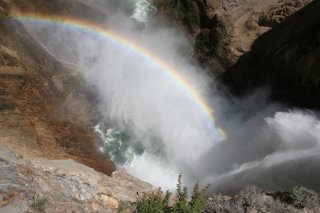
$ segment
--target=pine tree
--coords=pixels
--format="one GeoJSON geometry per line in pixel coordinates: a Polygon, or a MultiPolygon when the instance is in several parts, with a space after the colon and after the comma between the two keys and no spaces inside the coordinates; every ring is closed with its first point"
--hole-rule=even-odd
{"type": "Polygon", "coordinates": [[[177,187],[176,191],[177,201],[174,206],[173,208],[173,212],[176,213],[187,213],[191,211],[188,201],[188,192],[187,187],[183,187],[183,190],[182,187],[182,174],[179,174],[178,180],[177,187]]]}
{"type": "Polygon", "coordinates": [[[192,192],[190,204],[191,210],[192,213],[198,213],[202,212],[205,206],[205,202],[206,202],[205,198],[205,194],[209,186],[208,184],[205,188],[204,187],[201,191],[199,187],[199,183],[198,180],[194,186],[193,191],[194,192],[192,192]]]}

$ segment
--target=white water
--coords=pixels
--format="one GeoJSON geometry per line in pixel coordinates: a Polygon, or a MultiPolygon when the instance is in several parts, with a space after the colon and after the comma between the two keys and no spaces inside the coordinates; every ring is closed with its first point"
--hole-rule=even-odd
{"type": "Polygon", "coordinates": [[[135,8],[133,13],[131,17],[135,19],[139,22],[144,22],[144,23],[149,21],[150,17],[151,17],[156,13],[157,9],[147,0],[129,0],[135,4],[135,8]]]}
{"type": "Polygon", "coordinates": [[[100,136],[103,139],[104,143],[100,148],[100,151],[108,153],[117,166],[127,171],[131,174],[140,179],[148,182],[155,186],[160,186],[164,189],[169,189],[173,190],[175,187],[175,183],[177,178],[178,172],[178,168],[176,168],[167,161],[163,159],[163,156],[157,156],[145,150],[141,153],[137,152],[132,146],[133,141],[123,141],[116,137],[119,132],[112,129],[103,129],[102,124],[95,125],[95,130],[100,136]],[[121,150],[121,155],[125,161],[119,162],[118,156],[115,156],[113,151],[120,151],[123,144],[128,142],[129,147],[121,150]],[[119,146],[110,146],[111,143],[115,143],[119,146]]]}
{"type": "MultiPolygon", "coordinates": [[[[209,99],[216,103],[217,120],[225,126],[228,134],[228,139],[225,143],[214,146],[206,136],[207,132],[198,114],[174,83],[162,78],[154,67],[132,54],[131,50],[119,48],[111,42],[99,41],[89,36],[51,28],[52,26],[37,26],[28,30],[48,49],[53,56],[73,64],[77,64],[88,83],[96,86],[101,102],[100,108],[104,117],[100,119],[111,124],[114,122],[121,131],[125,131],[129,128],[141,142],[144,148],[143,153],[136,153],[132,146],[127,147],[122,154],[127,159],[125,163],[119,163],[120,166],[139,178],[166,189],[174,188],[178,174],[182,173],[191,185],[197,180],[213,183],[221,188],[234,187],[257,183],[276,189],[288,188],[295,185],[303,185],[311,188],[319,186],[320,162],[319,156],[320,152],[320,123],[316,112],[292,111],[282,107],[275,107],[260,103],[264,101],[260,96],[253,99],[238,100],[230,102],[215,95],[209,99]],[[42,30],[50,32],[44,36],[42,30]],[[313,178],[318,180],[309,181],[313,178]]],[[[154,53],[159,55],[167,62],[173,64],[183,72],[200,91],[206,91],[208,82],[207,76],[200,74],[203,70],[196,67],[180,55],[178,50],[184,41],[183,36],[166,29],[154,29],[140,33],[130,30],[131,22],[115,15],[107,24],[124,34],[140,42],[154,53]]],[[[131,17],[141,22],[147,22],[150,16],[150,5],[145,1],[134,1],[136,7],[131,17]]],[[[110,142],[108,130],[96,126],[96,131],[100,133],[106,145],[110,142]]],[[[102,3],[93,7],[102,9],[102,3]]],[[[120,156],[110,155],[114,159],[120,156]]],[[[103,144],[101,151],[106,151],[103,144]]],[[[124,142],[119,140],[120,146],[124,142]]]]}
{"type": "Polygon", "coordinates": [[[167,189],[174,190],[175,188],[179,169],[170,164],[170,162],[163,161],[163,159],[156,157],[152,154],[145,152],[142,156],[138,156],[130,163],[124,165],[124,168],[131,174],[140,179],[148,182],[155,186],[159,186],[163,189],[167,189]]]}

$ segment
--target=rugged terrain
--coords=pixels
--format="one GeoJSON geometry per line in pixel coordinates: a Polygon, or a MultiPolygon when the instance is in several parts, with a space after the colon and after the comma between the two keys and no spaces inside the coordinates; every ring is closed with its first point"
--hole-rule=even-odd
{"type": "Polygon", "coordinates": [[[312,1],[310,0],[270,0],[266,1],[252,0],[173,0],[167,1],[157,0],[153,0],[154,4],[158,7],[158,15],[166,17],[175,20],[178,25],[182,25],[191,35],[192,39],[194,40],[195,48],[201,61],[211,64],[215,60],[225,68],[229,68],[237,61],[239,57],[251,50],[251,46],[256,39],[263,34],[276,26],[288,17],[312,1]]]}
{"type": "MultiPolygon", "coordinates": [[[[0,16],[0,96],[0,142],[6,145],[27,158],[40,157],[45,156],[46,158],[61,159],[68,158],[76,160],[107,174],[111,174],[115,168],[112,162],[96,150],[98,139],[92,132],[91,128],[95,113],[94,106],[95,100],[90,94],[89,89],[85,87],[76,71],[65,67],[49,55],[29,35],[19,23],[10,17],[10,11],[18,5],[26,9],[27,0],[22,4],[11,2],[1,1],[0,16]]],[[[36,4],[31,4],[35,10],[39,9],[36,4]]]]}
{"type": "Polygon", "coordinates": [[[43,209],[47,212],[114,212],[118,207],[119,200],[134,201],[143,191],[153,189],[150,185],[142,182],[122,171],[115,171],[115,165],[107,156],[99,151],[98,147],[101,142],[99,138],[93,131],[93,126],[98,115],[95,106],[97,102],[92,88],[88,88],[81,77],[75,69],[63,65],[48,54],[28,33],[21,24],[11,17],[11,12],[19,10],[43,13],[61,13],[76,16],[89,17],[97,22],[104,16],[85,5],[71,1],[12,1],[0,0],[0,7],[0,164],[1,169],[0,186],[0,212],[31,212],[43,209]]]}
{"type": "Polygon", "coordinates": [[[236,64],[226,71],[222,78],[223,82],[232,88],[233,93],[242,95],[257,87],[267,85],[271,88],[273,98],[297,106],[316,108],[320,108],[320,69],[320,1],[314,1],[282,22],[271,30],[264,34],[255,41],[250,51],[239,58],[236,64]]]}
{"type": "Polygon", "coordinates": [[[71,160],[49,160],[45,158],[34,158],[31,160],[24,159],[21,155],[18,155],[3,145],[0,145],[0,166],[1,170],[0,179],[0,212],[16,213],[25,212],[112,212],[116,212],[119,207],[120,201],[127,202],[134,202],[144,192],[152,190],[152,186],[146,183],[142,182],[122,171],[116,171],[110,176],[105,175],[89,167],[71,160]]]}
{"type": "MultiPolygon", "coordinates": [[[[110,159],[98,151],[97,147],[101,141],[93,132],[92,127],[98,115],[95,109],[96,100],[93,89],[86,86],[76,70],[64,66],[48,54],[25,30],[22,25],[10,16],[11,12],[16,10],[70,15],[84,17],[97,21],[105,19],[105,14],[76,1],[0,0],[0,167],[2,168],[0,176],[0,212],[29,212],[43,209],[47,212],[112,212],[117,210],[120,200],[133,202],[144,192],[152,190],[152,186],[138,180],[122,171],[117,171],[110,159]]],[[[296,105],[316,107],[320,106],[319,98],[320,92],[319,86],[320,2],[308,0],[272,0],[268,1],[250,0],[171,0],[167,1],[153,0],[158,8],[158,16],[173,18],[177,24],[185,28],[194,42],[197,54],[202,64],[222,67],[212,71],[215,76],[226,70],[220,78],[235,94],[242,95],[254,88],[267,84],[271,86],[274,97],[282,101],[287,101],[296,105]]],[[[234,203],[230,197],[223,197],[223,203],[213,203],[208,211],[222,211],[234,203]]],[[[271,195],[259,194],[268,205],[274,201],[271,195]]]]}
{"type": "Polygon", "coordinates": [[[319,1],[305,0],[271,0],[267,1],[251,0],[244,1],[240,0],[212,0],[202,1],[182,0],[168,1],[154,0],[155,4],[159,6],[159,15],[175,20],[178,25],[184,27],[190,34],[194,41],[195,49],[199,58],[202,63],[211,65],[211,71],[215,76],[220,75],[219,79],[236,95],[245,95],[260,87],[268,86],[274,99],[298,106],[315,108],[320,106],[319,97],[319,65],[320,61],[319,52],[319,25],[320,15],[319,1]],[[216,67],[220,64],[223,69],[216,67]]]}

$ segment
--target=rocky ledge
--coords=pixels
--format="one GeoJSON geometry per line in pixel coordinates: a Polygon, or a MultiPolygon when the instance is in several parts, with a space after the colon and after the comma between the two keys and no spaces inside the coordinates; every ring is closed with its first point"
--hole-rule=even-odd
{"type": "Polygon", "coordinates": [[[82,164],[78,163],[73,160],[49,160],[45,158],[35,158],[31,160],[26,160],[20,155],[15,153],[4,145],[0,145],[0,166],[1,170],[0,179],[0,212],[35,212],[39,211],[52,212],[117,212],[120,201],[125,202],[135,202],[138,197],[152,190],[152,186],[133,177],[122,171],[114,171],[110,177],[82,164]]]}

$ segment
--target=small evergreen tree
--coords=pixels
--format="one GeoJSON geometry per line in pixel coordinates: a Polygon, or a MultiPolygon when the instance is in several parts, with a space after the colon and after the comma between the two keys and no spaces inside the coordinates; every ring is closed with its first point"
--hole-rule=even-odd
{"type": "Polygon", "coordinates": [[[192,192],[190,204],[191,210],[192,213],[198,213],[202,212],[205,206],[206,202],[205,196],[204,196],[209,186],[209,185],[203,189],[201,191],[199,187],[199,182],[198,180],[194,186],[193,191],[194,192],[192,192]]]}
{"type": "Polygon", "coordinates": [[[169,207],[169,200],[172,195],[172,193],[168,190],[167,189],[165,196],[163,200],[163,205],[168,211],[169,207]]]}
{"type": "Polygon", "coordinates": [[[179,212],[182,213],[182,212],[185,213],[191,212],[191,210],[188,200],[188,191],[187,187],[183,187],[183,190],[181,198],[179,202],[178,201],[179,208],[179,212]]]}
{"type": "Polygon", "coordinates": [[[191,197],[191,201],[189,203],[188,196],[188,191],[187,187],[182,187],[182,176],[181,173],[178,177],[178,181],[176,189],[176,202],[171,208],[169,205],[169,199],[172,194],[167,190],[165,196],[160,188],[155,192],[151,194],[142,196],[137,202],[136,209],[138,213],[198,213],[203,212],[205,205],[206,200],[204,195],[208,187],[200,190],[199,186],[199,182],[196,183],[193,189],[191,197]]]}
{"type": "Polygon", "coordinates": [[[176,193],[177,201],[173,207],[172,211],[175,213],[186,213],[190,212],[190,207],[188,203],[188,192],[187,187],[183,187],[182,189],[182,174],[179,174],[178,179],[177,187],[176,189],[176,193]]]}

